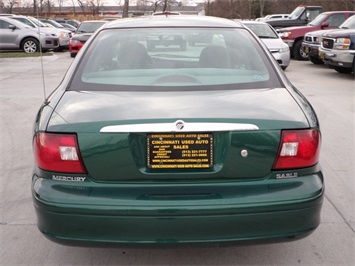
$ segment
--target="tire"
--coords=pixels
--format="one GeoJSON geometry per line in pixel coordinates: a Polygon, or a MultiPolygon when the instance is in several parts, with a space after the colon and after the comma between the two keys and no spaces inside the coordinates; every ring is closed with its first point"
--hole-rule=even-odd
{"type": "Polygon", "coordinates": [[[335,66],[334,69],[339,73],[351,73],[352,71],[352,69],[351,68],[347,68],[335,66]]]}
{"type": "Polygon", "coordinates": [[[307,54],[304,51],[302,45],[302,39],[300,39],[295,42],[292,49],[293,55],[296,60],[300,60],[304,61],[309,59],[307,54]]]}
{"type": "Polygon", "coordinates": [[[22,41],[21,48],[25,53],[34,53],[39,52],[39,43],[37,39],[33,38],[26,38],[23,42],[22,41]]]}
{"type": "Polygon", "coordinates": [[[65,49],[63,47],[59,46],[52,51],[57,52],[61,52],[65,49]]]}
{"type": "Polygon", "coordinates": [[[311,56],[309,56],[309,60],[314,64],[319,65],[324,64],[324,61],[319,58],[311,56]]]}
{"type": "Polygon", "coordinates": [[[70,53],[71,58],[74,58],[75,57],[77,53],[70,53]]]}

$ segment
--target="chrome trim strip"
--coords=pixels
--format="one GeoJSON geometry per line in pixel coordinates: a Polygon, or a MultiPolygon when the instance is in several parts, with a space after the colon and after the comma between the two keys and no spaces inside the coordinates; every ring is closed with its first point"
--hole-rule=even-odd
{"type": "Polygon", "coordinates": [[[233,131],[252,131],[259,130],[258,126],[253,124],[235,123],[213,123],[197,122],[187,123],[181,120],[171,123],[158,123],[136,124],[117,125],[107,126],[103,127],[100,131],[102,133],[150,133],[154,132],[158,133],[167,132],[210,132],[233,131]]]}

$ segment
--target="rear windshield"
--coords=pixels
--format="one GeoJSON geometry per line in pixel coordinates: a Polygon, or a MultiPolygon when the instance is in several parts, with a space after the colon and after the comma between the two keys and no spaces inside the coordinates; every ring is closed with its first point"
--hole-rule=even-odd
{"type": "Polygon", "coordinates": [[[205,90],[209,89],[262,88],[280,87],[280,82],[276,75],[269,58],[265,55],[265,50],[261,49],[260,45],[246,29],[221,29],[202,28],[195,29],[187,28],[149,28],[147,29],[113,29],[101,31],[95,38],[86,52],[74,77],[69,90],[205,90]]]}
{"type": "Polygon", "coordinates": [[[84,22],[80,24],[77,30],[77,33],[93,33],[100,28],[100,27],[106,23],[108,22],[104,21],[102,22],[84,22]]]}

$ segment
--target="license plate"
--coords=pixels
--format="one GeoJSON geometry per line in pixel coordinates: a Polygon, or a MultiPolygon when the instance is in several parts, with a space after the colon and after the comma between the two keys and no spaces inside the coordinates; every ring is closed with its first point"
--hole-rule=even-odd
{"type": "Polygon", "coordinates": [[[307,55],[310,51],[309,47],[307,46],[306,47],[305,45],[304,50],[307,55]]]}
{"type": "Polygon", "coordinates": [[[206,169],[212,167],[213,163],[213,135],[209,133],[164,133],[162,134],[151,134],[147,135],[147,164],[148,168],[157,169],[206,169]]]}
{"type": "Polygon", "coordinates": [[[324,52],[320,52],[319,55],[322,60],[325,59],[325,53],[324,52]]]}

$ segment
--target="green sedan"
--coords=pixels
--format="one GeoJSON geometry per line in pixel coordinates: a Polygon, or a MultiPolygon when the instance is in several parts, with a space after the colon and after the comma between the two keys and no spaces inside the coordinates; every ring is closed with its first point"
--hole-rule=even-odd
{"type": "Polygon", "coordinates": [[[305,237],[315,230],[319,224],[324,192],[324,180],[319,161],[321,134],[317,117],[310,103],[288,80],[271,54],[258,38],[240,23],[224,19],[201,16],[172,16],[167,15],[116,20],[107,24],[95,33],[77,55],[58,88],[48,97],[39,110],[34,127],[33,144],[35,166],[32,176],[32,192],[39,230],[52,241],[65,245],[96,246],[116,245],[124,246],[226,245],[288,241],[305,237]]]}

